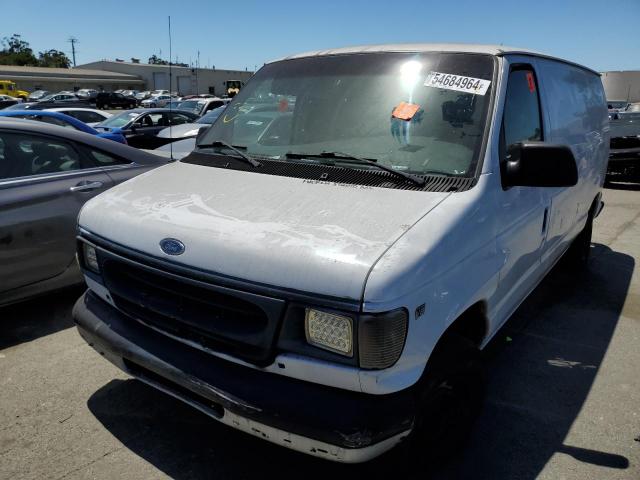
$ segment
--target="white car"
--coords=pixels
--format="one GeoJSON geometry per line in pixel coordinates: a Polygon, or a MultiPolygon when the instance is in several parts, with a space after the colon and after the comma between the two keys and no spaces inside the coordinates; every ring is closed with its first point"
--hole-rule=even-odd
{"type": "Polygon", "coordinates": [[[90,108],[70,107],[62,107],[58,108],[51,108],[45,110],[60,112],[73,117],[83,122],[92,127],[111,117],[112,114],[104,111],[90,108]]]}
{"type": "Polygon", "coordinates": [[[607,107],[599,74],[581,65],[526,50],[497,46],[445,44],[414,44],[347,48],[296,55],[266,64],[255,74],[185,158],[111,189],[86,203],[79,216],[79,259],[89,288],[73,309],[79,332],[94,349],[125,372],[189,404],[225,424],[273,443],[340,463],[366,461],[404,441],[426,457],[458,448],[481,406],[483,383],[482,349],[564,254],[577,268],[588,261],[593,221],[602,208],[601,193],[609,150],[607,107]]]}
{"type": "Polygon", "coordinates": [[[158,132],[157,137],[162,138],[169,138],[174,141],[189,138],[194,138],[201,132],[210,127],[225,110],[225,106],[221,106],[210,111],[193,122],[168,127],[158,132]]]}
{"type": "Polygon", "coordinates": [[[20,98],[14,97],[7,95],[2,94],[4,95],[0,95],[0,101],[15,101],[19,103],[22,103],[24,99],[20,98]]]}
{"type": "Polygon", "coordinates": [[[145,150],[150,153],[174,160],[179,160],[190,154],[195,149],[196,137],[187,137],[151,150],[145,150]]]}
{"type": "Polygon", "coordinates": [[[198,115],[203,116],[213,110],[227,105],[232,100],[229,98],[224,98],[213,97],[209,98],[194,98],[181,101],[178,109],[190,111],[198,115]]]}
{"type": "Polygon", "coordinates": [[[156,108],[163,107],[173,100],[172,96],[166,95],[154,95],[149,98],[144,100],[140,102],[141,107],[146,108],[156,108]]]}

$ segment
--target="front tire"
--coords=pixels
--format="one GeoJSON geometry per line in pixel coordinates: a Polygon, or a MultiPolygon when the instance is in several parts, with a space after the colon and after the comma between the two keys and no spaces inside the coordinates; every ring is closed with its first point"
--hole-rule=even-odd
{"type": "Polygon", "coordinates": [[[590,255],[593,229],[593,208],[588,215],[587,221],[583,229],[573,241],[567,252],[567,259],[572,268],[577,269],[582,269],[587,267],[590,255]]]}
{"type": "Polygon", "coordinates": [[[433,464],[441,463],[449,458],[465,445],[483,405],[486,386],[486,375],[480,350],[471,340],[456,334],[449,334],[441,340],[429,361],[417,399],[417,414],[414,428],[408,440],[407,445],[412,457],[433,464]]]}

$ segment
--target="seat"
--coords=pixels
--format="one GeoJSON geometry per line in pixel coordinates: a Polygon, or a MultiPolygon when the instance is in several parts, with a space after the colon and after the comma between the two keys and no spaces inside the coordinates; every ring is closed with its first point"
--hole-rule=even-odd
{"type": "Polygon", "coordinates": [[[33,174],[38,174],[53,173],[72,169],[77,161],[69,158],[65,149],[55,147],[55,146],[42,142],[32,143],[33,152],[37,155],[33,159],[33,174]],[[62,168],[64,164],[66,168],[62,168]]]}

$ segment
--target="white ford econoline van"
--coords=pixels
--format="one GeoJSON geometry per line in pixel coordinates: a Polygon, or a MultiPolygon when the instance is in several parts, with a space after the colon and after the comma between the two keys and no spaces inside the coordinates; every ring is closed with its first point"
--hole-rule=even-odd
{"type": "Polygon", "coordinates": [[[79,217],[79,258],[89,289],[73,310],[80,334],[102,355],[129,374],[190,404],[227,425],[293,449],[336,461],[359,462],[375,457],[408,437],[430,448],[445,448],[460,438],[480,404],[483,382],[479,352],[565,252],[578,264],[588,257],[593,219],[601,210],[600,192],[606,168],[609,142],[607,109],[599,74],[580,65],[528,51],[495,46],[446,45],[373,46],[306,53],[266,64],[236,96],[218,120],[198,138],[195,151],[183,159],[124,183],[87,202],[79,217]]]}

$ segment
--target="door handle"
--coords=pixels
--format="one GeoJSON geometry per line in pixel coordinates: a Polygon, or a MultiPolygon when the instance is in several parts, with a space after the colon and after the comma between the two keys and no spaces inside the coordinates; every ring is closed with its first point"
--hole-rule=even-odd
{"type": "Polygon", "coordinates": [[[70,192],[89,192],[101,188],[103,185],[103,183],[99,181],[83,181],[74,186],[70,187],[70,192]]]}

